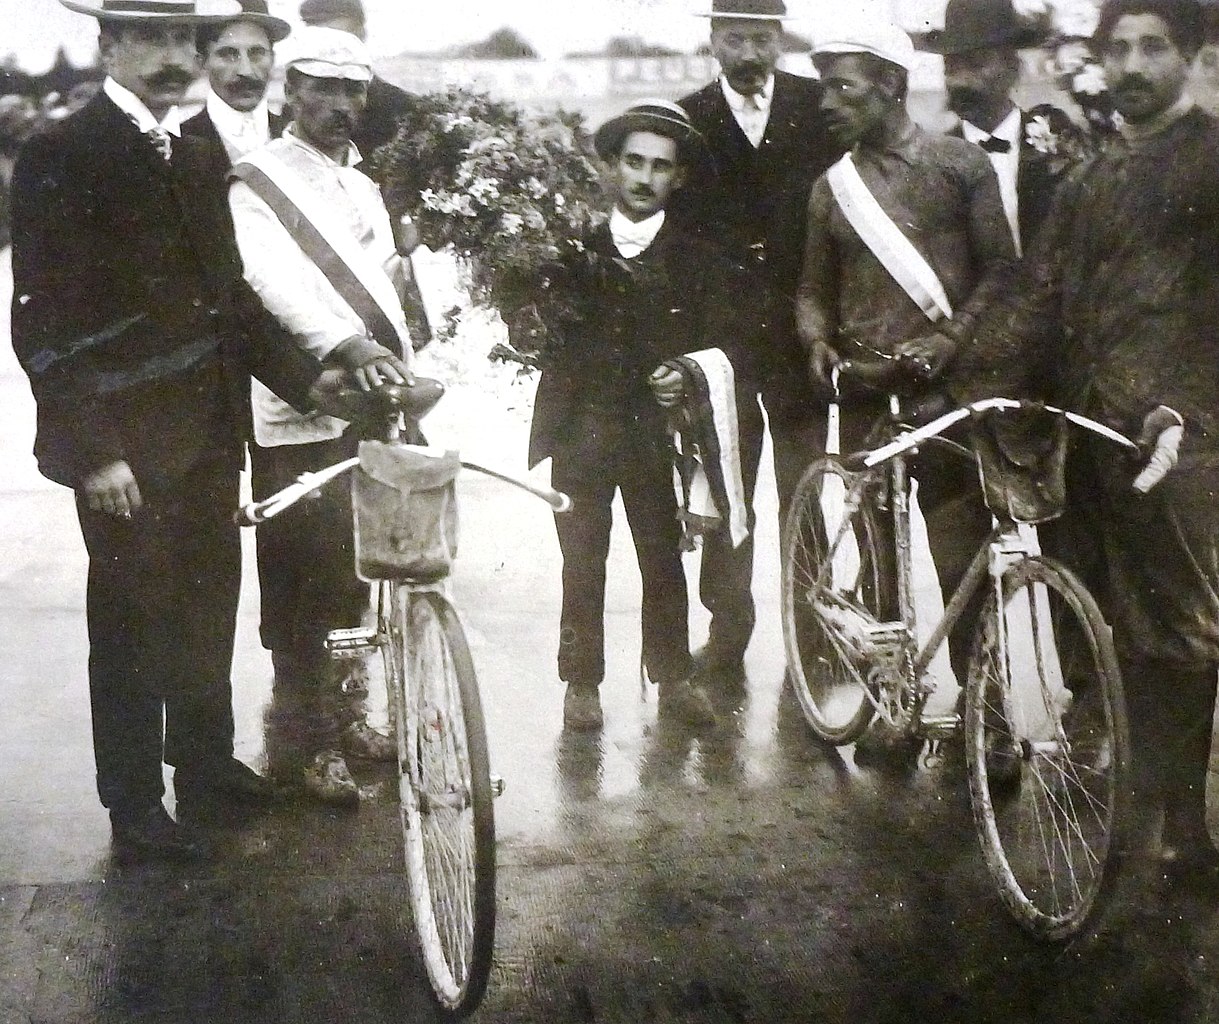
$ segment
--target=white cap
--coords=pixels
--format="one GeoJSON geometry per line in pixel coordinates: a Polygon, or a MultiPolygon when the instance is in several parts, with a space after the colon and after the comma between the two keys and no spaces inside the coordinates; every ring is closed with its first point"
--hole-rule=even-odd
{"type": "Polygon", "coordinates": [[[813,57],[837,54],[868,53],[898,66],[909,72],[913,68],[916,58],[913,42],[906,32],[890,22],[859,18],[835,26],[824,40],[816,40],[813,49],[813,57]]]}
{"type": "Polygon", "coordinates": [[[371,60],[365,44],[355,35],[332,28],[317,26],[305,26],[295,31],[288,41],[291,56],[286,65],[307,76],[321,78],[339,78],[355,81],[368,82],[372,79],[371,60]]]}

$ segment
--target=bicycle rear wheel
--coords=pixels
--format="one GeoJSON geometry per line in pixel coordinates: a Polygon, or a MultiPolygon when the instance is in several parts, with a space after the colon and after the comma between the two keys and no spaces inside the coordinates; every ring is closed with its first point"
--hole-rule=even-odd
{"type": "Polygon", "coordinates": [[[835,746],[852,742],[865,731],[875,711],[867,693],[869,662],[857,643],[863,629],[887,618],[894,603],[893,553],[886,550],[880,517],[862,475],[845,469],[837,459],[828,456],[811,463],[798,484],[788,513],[783,542],[782,575],[782,619],[788,671],[798,702],[814,734],[835,746]]]}
{"type": "Polygon", "coordinates": [[[441,1011],[456,1018],[472,1012],[485,993],[491,967],[495,921],[495,835],[486,733],[474,669],[460,621],[450,603],[436,592],[411,592],[406,585],[390,584],[390,642],[385,649],[399,750],[399,793],[407,872],[412,906],[429,982],[441,1011]]]}
{"type": "Polygon", "coordinates": [[[1108,629],[1092,597],[1072,573],[1048,559],[1024,558],[1007,569],[1002,577],[1003,615],[993,588],[981,615],[966,688],[966,752],[973,813],[987,867],[1007,907],[1022,927],[1041,938],[1060,941],[1079,933],[1103,904],[1115,880],[1129,764],[1128,728],[1119,671],[1108,629]]]}

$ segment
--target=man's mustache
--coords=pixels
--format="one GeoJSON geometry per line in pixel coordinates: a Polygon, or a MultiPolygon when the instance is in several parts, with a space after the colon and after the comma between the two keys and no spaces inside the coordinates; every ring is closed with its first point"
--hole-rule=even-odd
{"type": "Polygon", "coordinates": [[[630,190],[630,195],[641,198],[654,198],[656,194],[654,190],[649,186],[636,186],[630,190]]]}
{"type": "Polygon", "coordinates": [[[1122,77],[1113,90],[1119,92],[1134,90],[1147,90],[1151,88],[1151,84],[1144,78],[1136,74],[1133,74],[1122,77]]]}
{"type": "Polygon", "coordinates": [[[252,92],[263,90],[266,86],[265,80],[246,76],[239,76],[234,80],[233,84],[235,88],[252,92]]]}
{"type": "Polygon", "coordinates": [[[145,83],[153,88],[172,87],[186,88],[194,81],[195,75],[183,68],[173,67],[167,67],[145,78],[145,83]]]}

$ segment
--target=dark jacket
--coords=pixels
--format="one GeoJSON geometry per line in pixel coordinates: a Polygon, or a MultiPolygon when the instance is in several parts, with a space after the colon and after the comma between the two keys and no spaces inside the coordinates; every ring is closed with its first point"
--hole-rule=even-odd
{"type": "Polygon", "coordinates": [[[586,313],[582,330],[573,333],[543,371],[535,402],[530,443],[530,466],[551,455],[557,459],[581,459],[588,437],[604,419],[636,425],[639,444],[666,444],[664,414],[649,389],[648,377],[665,359],[711,347],[722,348],[733,364],[739,396],[754,393],[750,349],[740,311],[741,272],[714,245],[680,228],[669,217],[649,249],[629,261],[619,257],[607,226],[598,229],[586,243],[606,272],[584,287],[581,304],[586,313]]]}
{"type": "MultiPolygon", "coordinates": [[[[224,150],[224,145],[222,139],[206,108],[182,122],[182,134],[205,138],[214,143],[224,150]]],[[[269,112],[269,132],[272,139],[278,138],[282,133],[287,123],[287,119],[283,115],[269,112]]]]}
{"type": "Polygon", "coordinates": [[[413,101],[411,94],[375,76],[368,86],[367,103],[354,132],[352,139],[364,160],[369,160],[377,149],[392,139],[396,133],[399,121],[410,107],[413,101]]]}
{"type": "Polygon", "coordinates": [[[803,388],[805,379],[802,353],[794,333],[794,303],[803,249],[804,212],[811,185],[843,152],[827,133],[819,110],[821,87],[815,80],[776,70],[770,117],[762,144],[755,150],[737,123],[717,80],[679,101],[706,142],[711,161],[695,168],[673,206],[674,215],[684,224],[713,239],[757,275],[758,284],[770,292],[758,315],[766,329],[768,353],[760,353],[759,374],[774,379],[776,390],[803,388]]]}
{"type": "Polygon", "coordinates": [[[200,137],[175,140],[172,163],[167,163],[103,92],[88,105],[24,146],[13,176],[13,345],[38,403],[35,452],[44,475],[73,487],[88,473],[117,460],[128,461],[138,481],[176,478],[201,458],[217,452],[236,454],[249,431],[249,387],[252,374],[295,405],[309,409],[308,390],[320,371],[319,363],[294,345],[244,282],[227,201],[227,157],[223,149],[200,137]]]}

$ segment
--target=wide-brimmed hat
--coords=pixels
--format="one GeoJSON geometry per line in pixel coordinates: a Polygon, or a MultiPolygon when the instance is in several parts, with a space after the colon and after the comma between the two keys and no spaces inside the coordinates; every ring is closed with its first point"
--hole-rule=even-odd
{"type": "Polygon", "coordinates": [[[698,17],[718,19],[785,20],[789,18],[784,0],[712,0],[711,11],[697,13],[698,17]]]}
{"type": "Polygon", "coordinates": [[[861,17],[838,25],[824,38],[814,40],[812,56],[815,63],[818,58],[839,55],[868,53],[904,69],[908,73],[912,70],[916,59],[914,44],[909,34],[898,26],[886,21],[861,17]]]}
{"type": "Polygon", "coordinates": [[[242,7],[238,0],[60,0],[61,4],[70,10],[108,22],[171,21],[199,24],[230,20],[242,14],[242,7]]]}
{"type": "Polygon", "coordinates": [[[691,122],[685,110],[675,103],[664,99],[650,98],[637,101],[620,114],[604,122],[594,133],[594,144],[597,154],[604,160],[611,160],[620,150],[623,142],[632,132],[649,132],[673,139],[690,156],[690,150],[701,152],[704,139],[691,122]]]}
{"type": "Polygon", "coordinates": [[[242,11],[230,19],[225,19],[225,23],[247,21],[263,27],[272,43],[278,43],[285,39],[292,32],[292,26],[285,20],[271,15],[266,0],[238,0],[242,11]]]}
{"type": "Polygon", "coordinates": [[[919,35],[915,41],[920,49],[944,55],[951,55],[998,47],[1017,49],[1035,46],[1044,40],[1044,34],[1014,10],[1011,0],[947,0],[944,28],[919,35]]]}
{"type": "Polygon", "coordinates": [[[292,37],[286,67],[312,78],[331,78],[367,82],[372,79],[371,59],[366,46],[359,38],[347,32],[320,26],[303,26],[292,37]]]}

